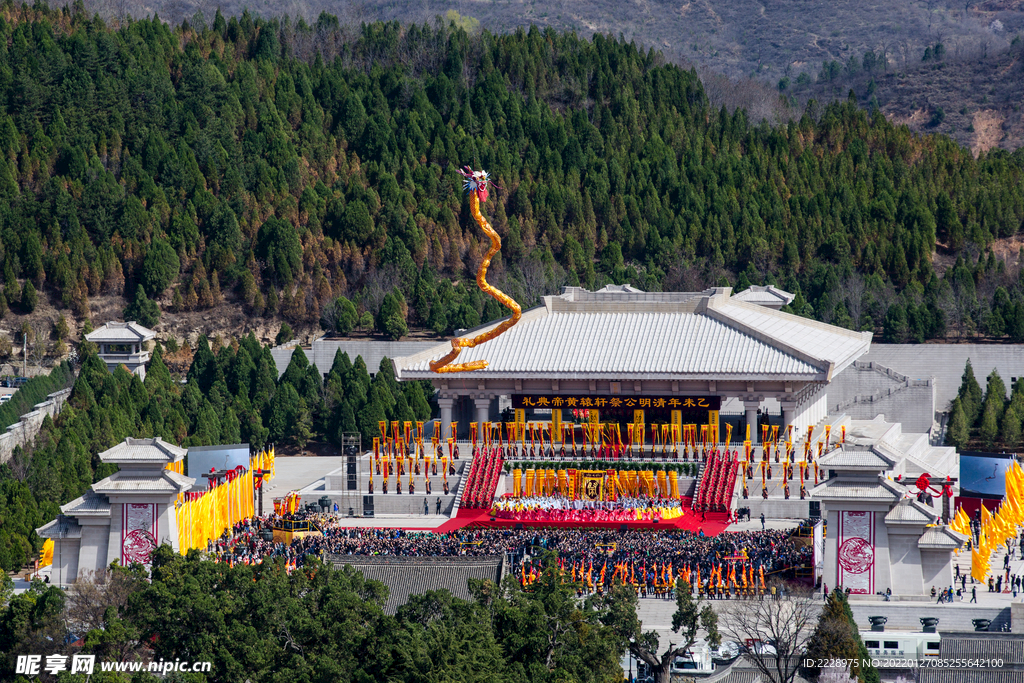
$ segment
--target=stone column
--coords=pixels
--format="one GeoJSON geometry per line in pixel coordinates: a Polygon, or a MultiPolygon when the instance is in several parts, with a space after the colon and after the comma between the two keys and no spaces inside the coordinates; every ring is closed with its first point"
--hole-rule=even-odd
{"type": "Polygon", "coordinates": [[[438,403],[440,411],[441,431],[441,444],[447,443],[447,439],[450,435],[451,431],[452,415],[455,398],[449,397],[438,397],[438,403]]]}
{"type": "Polygon", "coordinates": [[[482,396],[474,398],[474,402],[476,410],[476,420],[479,424],[479,429],[483,430],[483,423],[489,421],[490,407],[491,398],[488,396],[482,396]]]}
{"type": "Polygon", "coordinates": [[[780,402],[782,409],[782,426],[779,432],[784,436],[787,432],[788,428],[792,423],[796,407],[796,402],[780,402]]]}
{"type": "MultiPolygon", "coordinates": [[[[757,400],[744,400],[745,415],[746,423],[750,427],[751,441],[755,444],[759,442],[760,436],[757,421],[757,412],[761,402],[757,400]]],[[[746,433],[741,433],[741,442],[746,433]]]]}

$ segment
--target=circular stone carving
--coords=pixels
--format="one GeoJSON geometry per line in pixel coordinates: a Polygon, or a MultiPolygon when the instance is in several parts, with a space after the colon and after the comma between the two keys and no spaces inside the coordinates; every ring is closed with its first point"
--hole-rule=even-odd
{"type": "Polygon", "coordinates": [[[860,574],[866,572],[870,569],[873,559],[873,549],[867,541],[861,538],[849,538],[841,545],[838,555],[838,561],[844,570],[852,574],[860,574]]]}
{"type": "Polygon", "coordinates": [[[149,563],[151,554],[157,545],[155,539],[151,534],[144,530],[132,530],[126,536],[123,545],[123,553],[127,564],[136,562],[144,564],[149,563]]]}

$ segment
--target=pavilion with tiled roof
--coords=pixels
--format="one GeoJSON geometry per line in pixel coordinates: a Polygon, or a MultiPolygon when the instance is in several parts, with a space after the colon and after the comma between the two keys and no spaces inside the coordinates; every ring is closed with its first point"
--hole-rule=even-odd
{"type": "Polygon", "coordinates": [[[130,438],[99,454],[101,462],[118,465],[118,471],[95,483],[83,495],[62,506],[60,517],[36,530],[39,536],[55,540],[53,575],[59,583],[71,583],[84,571],[97,571],[106,568],[111,562],[148,564],[150,554],[160,544],[166,543],[178,550],[178,536],[174,506],[178,495],[190,489],[196,480],[166,468],[168,464],[180,462],[188,452],[157,437],[148,439],[130,438]]]}
{"type": "Polygon", "coordinates": [[[949,585],[952,580],[952,553],[966,545],[967,538],[942,523],[941,512],[925,499],[915,499],[914,488],[892,481],[890,475],[905,465],[874,444],[870,449],[861,444],[852,443],[841,447],[819,459],[819,466],[825,473],[825,480],[810,491],[811,498],[819,502],[829,530],[824,540],[823,581],[830,587],[850,586],[855,593],[871,595],[889,590],[898,595],[924,595],[932,585],[949,585]]]}
{"type": "Polygon", "coordinates": [[[132,373],[145,379],[145,365],[151,358],[144,345],[157,337],[155,332],[133,321],[123,322],[111,321],[87,334],[86,340],[96,344],[99,356],[111,371],[123,365],[132,373]]]}

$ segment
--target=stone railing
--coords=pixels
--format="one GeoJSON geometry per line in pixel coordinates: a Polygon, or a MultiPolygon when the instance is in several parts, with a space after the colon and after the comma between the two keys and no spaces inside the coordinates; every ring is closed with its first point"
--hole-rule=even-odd
{"type": "Polygon", "coordinates": [[[147,351],[129,354],[125,353],[112,353],[100,354],[99,357],[106,363],[140,364],[148,362],[151,354],[147,351]]]}
{"type": "Polygon", "coordinates": [[[59,414],[71,393],[71,387],[49,394],[47,400],[35,405],[33,410],[21,416],[20,421],[8,427],[6,433],[0,434],[0,464],[10,459],[14,449],[18,446],[24,446],[32,441],[38,433],[44,419],[48,414],[52,418],[59,414]]]}
{"type": "Polygon", "coordinates": [[[871,394],[859,394],[845,401],[840,402],[831,407],[831,412],[840,412],[858,404],[872,403],[877,402],[908,389],[922,387],[933,387],[935,383],[933,379],[912,379],[889,368],[873,362],[854,361],[853,367],[860,371],[873,371],[893,379],[898,384],[871,394]]]}

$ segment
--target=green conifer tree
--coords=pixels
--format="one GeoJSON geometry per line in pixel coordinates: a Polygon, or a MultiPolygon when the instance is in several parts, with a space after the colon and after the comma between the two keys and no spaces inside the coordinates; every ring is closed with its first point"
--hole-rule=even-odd
{"type": "Polygon", "coordinates": [[[1011,403],[1004,412],[1000,426],[1000,439],[1004,447],[1010,449],[1014,449],[1020,444],[1021,432],[1021,419],[1020,415],[1013,404],[1011,403]]]}
{"type": "Polygon", "coordinates": [[[987,402],[983,411],[979,433],[986,446],[991,449],[994,445],[999,432],[999,421],[1000,417],[998,408],[995,402],[987,402]]]}
{"type": "Polygon", "coordinates": [[[970,433],[967,419],[962,404],[960,397],[956,397],[952,403],[952,407],[949,425],[947,435],[947,439],[950,444],[961,450],[966,448],[970,437],[970,433]]]}
{"type": "Polygon", "coordinates": [[[980,415],[982,404],[982,390],[975,377],[970,359],[967,360],[958,394],[966,417],[969,425],[974,425],[977,421],[980,415]]]}

